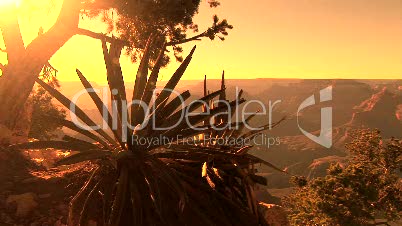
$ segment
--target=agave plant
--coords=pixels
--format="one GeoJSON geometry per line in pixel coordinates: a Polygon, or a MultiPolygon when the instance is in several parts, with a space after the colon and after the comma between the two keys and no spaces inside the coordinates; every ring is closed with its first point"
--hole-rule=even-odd
{"type": "MultiPolygon", "coordinates": [[[[238,122],[239,127],[220,130],[215,129],[230,124],[230,117],[216,116],[220,112],[228,112],[229,105],[233,116],[235,109],[244,101],[241,91],[234,101],[226,101],[225,81],[223,76],[221,90],[208,94],[205,81],[204,97],[194,104],[182,107],[182,100],[190,99],[190,92],[186,91],[177,97],[172,98],[170,90],[174,90],[190,62],[195,50],[195,46],[179,67],[161,92],[155,97],[154,93],[165,49],[161,48],[160,55],[148,76],[150,50],[154,39],[150,38],[141,61],[134,86],[133,100],[140,100],[152,109],[151,114],[146,115],[139,105],[131,105],[129,121],[132,125],[139,125],[146,121],[161,128],[177,124],[174,128],[163,130],[155,130],[150,126],[140,129],[131,129],[123,126],[125,110],[123,106],[127,101],[125,86],[120,65],[115,59],[120,57],[121,47],[112,43],[109,49],[102,41],[107,71],[107,77],[110,90],[118,91],[112,98],[118,106],[118,115],[107,112],[106,118],[113,135],[104,130],[88,131],[78,127],[72,121],[61,121],[62,125],[83,135],[94,141],[89,142],[66,136],[63,141],[39,141],[15,145],[15,148],[28,149],[36,149],[53,148],[71,150],[77,153],[59,161],[57,165],[69,165],[91,160],[97,165],[87,182],[71,201],[68,220],[69,225],[87,225],[90,220],[95,220],[100,225],[266,225],[265,219],[259,213],[253,191],[254,184],[266,184],[266,179],[255,174],[254,164],[265,164],[277,170],[282,171],[273,165],[248,153],[251,147],[228,144],[218,144],[212,140],[205,140],[206,136],[228,140],[232,138],[249,138],[266,129],[276,125],[267,125],[256,131],[245,131],[244,126],[253,116],[249,117],[245,122],[238,122]],[[162,144],[146,146],[135,143],[132,135],[147,139],[165,137],[172,141],[167,147],[162,144]],[[193,114],[188,118],[192,125],[208,125],[202,130],[192,127],[187,123],[181,122],[179,117],[184,109],[193,114]],[[199,141],[192,144],[184,144],[178,140],[179,134],[182,139],[196,137],[199,141]],[[227,103],[213,106],[212,101],[216,98],[227,103]],[[113,128],[113,119],[119,123],[118,128],[113,128]],[[206,115],[207,107],[211,109],[206,115]],[[123,135],[128,133],[127,140],[123,135]]],[[[37,82],[62,104],[68,108],[75,106],[75,115],[88,126],[94,126],[95,122],[70,100],[38,78],[37,82]]],[[[95,92],[87,92],[102,115],[106,106],[95,92]]],[[[93,88],[81,72],[76,71],[84,87],[88,90],[93,88]]]]}

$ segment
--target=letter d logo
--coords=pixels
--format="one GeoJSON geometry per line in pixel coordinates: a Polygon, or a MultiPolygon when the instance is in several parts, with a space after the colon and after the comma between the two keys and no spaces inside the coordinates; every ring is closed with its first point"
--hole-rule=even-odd
{"type": "MultiPolygon", "coordinates": [[[[311,106],[315,105],[315,97],[316,96],[312,95],[303,102],[299,107],[297,113],[297,120],[298,126],[301,132],[310,139],[315,142],[327,148],[332,148],[332,107],[321,108],[321,127],[320,136],[314,136],[313,134],[309,133],[301,128],[299,122],[299,112],[304,109],[311,106]]],[[[332,100],[332,85],[320,91],[320,103],[326,102],[332,100]]]]}

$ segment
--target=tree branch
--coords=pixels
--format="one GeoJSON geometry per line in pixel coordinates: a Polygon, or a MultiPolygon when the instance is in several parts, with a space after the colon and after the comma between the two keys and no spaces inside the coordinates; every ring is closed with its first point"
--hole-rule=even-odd
{"type": "Polygon", "coordinates": [[[51,62],[47,62],[45,65],[45,67],[48,67],[52,70],[56,72],[58,72],[58,70],[53,67],[50,63],[51,62]]]}
{"type": "Polygon", "coordinates": [[[96,39],[103,40],[109,43],[118,43],[122,45],[123,46],[129,46],[129,42],[113,37],[111,37],[101,33],[97,33],[92,31],[80,28],[77,29],[77,34],[87,36],[96,39]]]}
{"type": "MultiPolygon", "coordinates": [[[[109,43],[118,43],[122,45],[123,46],[129,46],[130,44],[129,42],[115,37],[111,37],[106,35],[102,33],[97,33],[86,29],[78,28],[77,30],[77,34],[87,36],[95,39],[104,40],[109,43]]],[[[178,45],[193,41],[200,41],[202,37],[206,37],[206,31],[202,33],[197,35],[190,38],[179,41],[174,41],[168,42],[167,41],[166,46],[171,46],[178,45]]]]}
{"type": "Polygon", "coordinates": [[[205,37],[206,33],[207,32],[203,32],[203,33],[197,35],[190,38],[179,41],[174,42],[174,41],[169,42],[165,45],[170,46],[178,45],[193,41],[201,41],[201,38],[204,37],[205,37]]]}
{"type": "Polygon", "coordinates": [[[5,44],[6,50],[1,50],[2,52],[6,52],[7,54],[9,64],[16,63],[21,57],[24,54],[25,48],[21,33],[15,6],[10,6],[9,13],[6,14],[7,20],[1,21],[0,27],[2,32],[3,38],[5,44]]]}
{"type": "Polygon", "coordinates": [[[64,0],[63,2],[62,9],[56,22],[47,32],[42,35],[38,36],[27,48],[27,52],[26,56],[30,59],[36,58],[41,61],[40,65],[42,66],[75,34],[75,30],[78,28],[80,8],[81,6],[80,0],[64,0]]]}
{"type": "Polygon", "coordinates": [[[5,70],[6,66],[0,63],[0,70],[3,71],[5,70]]]}
{"type": "MultiPolygon", "coordinates": [[[[9,61],[6,72],[2,77],[0,89],[0,106],[4,109],[8,109],[5,111],[0,109],[0,123],[5,125],[9,128],[14,128],[19,113],[23,107],[35,83],[35,80],[39,75],[43,67],[47,62],[75,33],[78,26],[81,3],[81,0],[64,0],[62,6],[59,16],[55,24],[45,33],[39,36],[28,45],[21,58],[13,64],[9,61]],[[14,88],[18,85],[18,89],[14,88]]],[[[6,46],[8,53],[14,52],[7,46],[6,46]]]]}

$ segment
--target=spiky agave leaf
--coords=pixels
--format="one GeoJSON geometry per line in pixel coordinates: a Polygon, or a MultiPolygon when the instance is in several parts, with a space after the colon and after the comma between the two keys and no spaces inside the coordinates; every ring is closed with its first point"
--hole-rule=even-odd
{"type": "Polygon", "coordinates": [[[102,151],[98,149],[94,149],[96,150],[87,150],[87,151],[72,155],[56,162],[56,166],[65,165],[70,165],[86,161],[92,160],[103,159],[109,157],[111,157],[111,153],[106,151],[102,151]]]}
{"type": "MultiPolygon", "coordinates": [[[[152,43],[152,37],[150,37],[147,42],[144,52],[144,54],[141,60],[136,76],[133,94],[132,101],[137,101],[141,100],[146,88],[147,82],[149,63],[151,43],[152,43]]],[[[138,104],[133,104],[131,107],[131,124],[134,126],[142,122],[143,118],[141,118],[140,111],[142,111],[141,106],[138,104]]]]}
{"type": "Polygon", "coordinates": [[[100,179],[95,185],[91,191],[89,193],[86,198],[82,209],[80,213],[79,225],[84,225],[87,219],[88,211],[89,213],[90,206],[89,204],[92,199],[97,195],[98,190],[102,183],[103,179],[100,179]]]}
{"type": "MultiPolygon", "coordinates": [[[[180,123],[174,128],[167,131],[163,133],[164,136],[169,137],[173,137],[178,134],[181,134],[182,131],[186,129],[191,128],[190,126],[194,126],[213,117],[212,116],[225,111],[227,110],[223,107],[212,109],[209,115],[207,114],[201,113],[197,115],[191,116],[188,117],[188,120],[185,120],[180,123]]],[[[233,107],[234,106],[238,104],[237,102],[231,102],[229,105],[233,107]]],[[[187,137],[183,137],[181,138],[185,138],[187,137]]]]}
{"type": "Polygon", "coordinates": [[[76,126],[73,122],[66,120],[63,119],[63,120],[56,119],[58,123],[64,127],[65,127],[85,136],[93,140],[94,141],[99,142],[106,150],[109,145],[106,141],[94,134],[87,130],[85,130],[76,126]]]}
{"type": "Polygon", "coordinates": [[[168,116],[169,116],[174,113],[175,109],[176,110],[185,103],[185,102],[191,95],[189,90],[187,90],[176,97],[166,105],[163,109],[163,115],[160,116],[165,118],[168,116]]]}
{"type": "MultiPolygon", "coordinates": [[[[143,94],[141,100],[145,105],[149,106],[153,95],[156,88],[157,81],[159,76],[159,72],[161,67],[165,51],[166,46],[163,44],[159,55],[156,61],[153,69],[150,75],[146,86],[143,94]]],[[[144,116],[140,117],[139,116],[140,121],[144,120],[144,116]]]]}
{"type": "Polygon", "coordinates": [[[120,176],[118,182],[116,194],[111,210],[111,214],[109,220],[109,225],[121,225],[121,221],[124,208],[124,203],[126,202],[126,198],[128,194],[129,178],[129,173],[128,168],[125,166],[120,169],[120,176]]]}
{"type": "Polygon", "coordinates": [[[112,100],[116,101],[118,108],[118,113],[121,120],[123,111],[122,104],[127,103],[127,99],[123,77],[121,69],[119,62],[118,62],[121,54],[121,50],[122,46],[117,43],[111,43],[110,48],[110,52],[108,49],[105,40],[101,40],[102,42],[102,46],[107,72],[107,78],[111,94],[112,100]]]}
{"type": "Polygon", "coordinates": [[[82,73],[77,68],[76,72],[79,77],[81,82],[86,89],[91,98],[95,104],[99,112],[103,117],[106,112],[106,119],[109,127],[113,132],[116,139],[122,148],[124,148],[124,143],[123,145],[122,139],[121,122],[118,124],[121,126],[117,126],[117,130],[113,130],[113,119],[111,115],[106,106],[95,92],[92,86],[82,73]]]}
{"type": "Polygon", "coordinates": [[[197,109],[203,105],[203,103],[205,103],[211,100],[220,94],[224,90],[220,90],[215,92],[214,92],[194,102],[189,106],[187,106],[184,108],[172,114],[166,118],[165,122],[162,122],[162,124],[161,128],[167,128],[177,124],[177,122],[181,120],[183,116],[183,113],[187,112],[192,113],[197,109]]]}
{"type": "Polygon", "coordinates": [[[258,110],[257,112],[253,114],[248,116],[244,121],[245,122],[241,122],[235,125],[239,127],[238,128],[234,130],[233,129],[229,136],[232,137],[239,137],[242,132],[244,132],[245,126],[246,128],[246,124],[248,124],[259,112],[258,110]]]}
{"type": "MultiPolygon", "coordinates": [[[[91,127],[95,127],[98,125],[86,114],[85,114],[83,110],[82,110],[74,103],[58,91],[52,87],[41,80],[36,78],[36,82],[40,85],[47,91],[62,104],[67,108],[70,109],[73,107],[75,108],[74,114],[86,124],[91,127]]],[[[96,132],[110,142],[111,144],[115,143],[114,139],[109,136],[106,132],[101,129],[99,129],[94,132],[96,132]]]]}
{"type": "Polygon", "coordinates": [[[97,182],[98,173],[101,171],[101,167],[96,167],[89,178],[74,197],[72,199],[70,202],[70,206],[68,216],[68,222],[73,222],[75,217],[76,212],[82,212],[82,209],[86,206],[82,206],[81,208],[77,205],[87,193],[93,189],[94,184],[98,183],[97,182]]]}
{"type": "Polygon", "coordinates": [[[158,97],[155,102],[156,106],[157,106],[163,102],[164,100],[169,98],[171,94],[171,91],[175,89],[178,83],[183,75],[189,64],[196,49],[196,46],[194,46],[190,53],[176,71],[173,75],[172,77],[166,85],[158,97]]]}

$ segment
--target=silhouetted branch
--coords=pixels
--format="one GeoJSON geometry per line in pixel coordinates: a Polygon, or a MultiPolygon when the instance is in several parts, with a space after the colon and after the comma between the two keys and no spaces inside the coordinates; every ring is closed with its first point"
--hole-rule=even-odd
{"type": "Polygon", "coordinates": [[[171,46],[178,45],[193,41],[200,41],[202,37],[206,37],[206,32],[204,32],[200,34],[192,37],[190,38],[189,38],[179,41],[168,42],[167,45],[167,46],[171,46]]]}
{"type": "MultiPolygon", "coordinates": [[[[7,17],[7,20],[0,24],[0,26],[6,50],[2,50],[2,52],[7,52],[8,56],[7,55],[9,64],[14,64],[12,63],[17,62],[24,53],[25,49],[24,43],[22,37],[18,20],[17,14],[13,12],[14,13],[10,13],[7,17]]],[[[9,10],[12,11],[16,11],[15,7],[14,7],[9,10]]]]}
{"type": "MultiPolygon", "coordinates": [[[[125,46],[129,46],[130,44],[129,42],[115,37],[111,37],[106,35],[102,33],[98,33],[88,30],[80,28],[78,28],[77,33],[78,35],[82,35],[90,37],[95,39],[104,40],[109,43],[121,43],[121,45],[125,46]]],[[[200,41],[202,37],[207,37],[208,35],[207,31],[204,32],[190,38],[184,39],[185,40],[167,42],[165,46],[173,46],[182,44],[193,41],[200,41]]]]}
{"type": "Polygon", "coordinates": [[[95,39],[104,40],[109,43],[121,43],[121,45],[125,46],[129,46],[129,42],[127,41],[122,40],[114,37],[111,37],[101,33],[97,33],[92,31],[80,28],[78,28],[77,33],[78,35],[82,35],[90,37],[95,39]]]}
{"type": "MultiPolygon", "coordinates": [[[[115,43],[115,42],[119,43],[119,42],[124,46],[128,46],[130,45],[128,41],[125,41],[121,39],[115,37],[111,37],[101,33],[97,33],[92,31],[80,28],[78,28],[77,33],[77,34],[87,36],[95,39],[104,40],[109,43],[115,43]]],[[[204,33],[197,35],[191,38],[186,39],[181,41],[175,42],[169,42],[165,45],[170,46],[177,45],[186,43],[191,41],[200,40],[202,40],[200,38],[205,36],[205,31],[204,33]]]]}
{"type": "Polygon", "coordinates": [[[74,35],[75,35],[75,31],[78,27],[80,10],[80,0],[70,0],[68,1],[64,1],[61,11],[57,20],[55,24],[46,32],[38,37],[28,45],[27,50],[26,56],[31,56],[35,53],[42,67],[50,58],[55,53],[74,35]]]}
{"type": "Polygon", "coordinates": [[[58,72],[58,70],[53,67],[48,61],[45,65],[45,66],[50,68],[52,70],[56,72],[58,72]]]}

